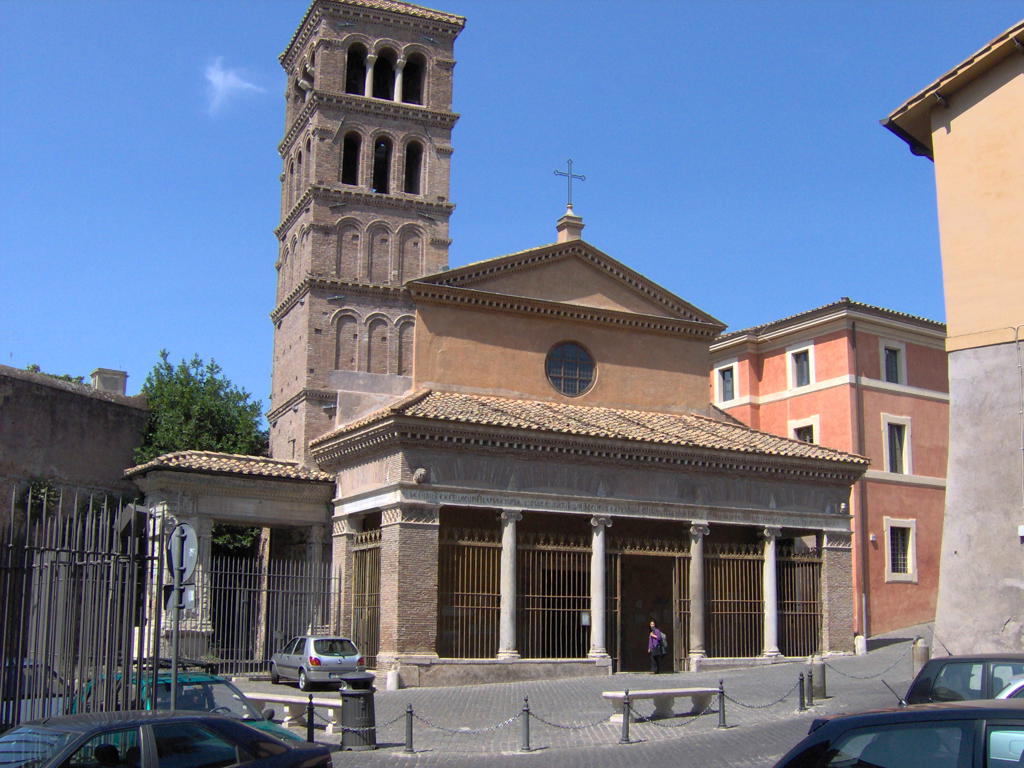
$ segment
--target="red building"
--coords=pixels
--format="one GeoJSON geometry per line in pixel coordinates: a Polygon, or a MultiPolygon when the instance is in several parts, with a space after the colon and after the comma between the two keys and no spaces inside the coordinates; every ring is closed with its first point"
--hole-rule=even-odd
{"type": "Polygon", "coordinates": [[[793,316],[720,336],[712,346],[711,401],[743,423],[760,430],[862,455],[871,459],[871,469],[854,485],[851,500],[856,633],[871,635],[934,620],[944,509],[949,404],[944,324],[846,299],[793,316]]]}

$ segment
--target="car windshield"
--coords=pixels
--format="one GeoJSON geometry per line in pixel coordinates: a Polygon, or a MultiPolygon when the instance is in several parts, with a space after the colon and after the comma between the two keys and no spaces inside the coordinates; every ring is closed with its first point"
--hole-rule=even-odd
{"type": "Polygon", "coordinates": [[[7,768],[27,768],[44,764],[67,744],[71,738],[71,734],[60,731],[32,726],[22,726],[9,731],[0,736],[0,766],[7,768]]]}
{"type": "Polygon", "coordinates": [[[313,645],[314,651],[317,655],[326,656],[343,656],[356,655],[357,651],[354,645],[350,640],[342,638],[330,638],[326,639],[315,639],[313,645]]]}
{"type": "MultiPolygon", "coordinates": [[[[216,712],[235,716],[245,720],[263,720],[262,716],[237,688],[227,681],[219,679],[196,681],[185,680],[179,683],[179,690],[177,698],[177,709],[216,712]]],[[[171,687],[169,680],[162,680],[158,683],[156,709],[170,709],[171,687]]]]}

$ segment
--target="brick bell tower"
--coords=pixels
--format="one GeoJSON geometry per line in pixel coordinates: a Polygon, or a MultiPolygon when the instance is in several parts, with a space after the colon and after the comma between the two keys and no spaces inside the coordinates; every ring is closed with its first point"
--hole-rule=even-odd
{"type": "Polygon", "coordinates": [[[453,45],[465,18],[394,0],[315,0],[280,59],[287,76],[284,138],[278,148],[283,163],[280,223],[275,231],[279,241],[276,302],[271,318],[275,326],[270,421],[271,454],[309,464],[307,449],[309,441],[396,398],[410,388],[414,310],[402,288],[405,281],[442,270],[448,264],[448,222],[454,206],[449,199],[451,132],[458,116],[452,112],[453,45]]]}

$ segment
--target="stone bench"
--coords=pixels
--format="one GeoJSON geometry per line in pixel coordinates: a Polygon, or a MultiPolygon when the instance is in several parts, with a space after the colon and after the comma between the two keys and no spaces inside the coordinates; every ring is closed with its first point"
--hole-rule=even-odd
{"type": "MultiPolygon", "coordinates": [[[[258,709],[262,711],[267,704],[281,705],[283,709],[282,726],[287,727],[300,726],[305,725],[305,718],[308,705],[308,696],[253,692],[246,693],[246,697],[258,709]]],[[[324,698],[313,698],[314,709],[326,716],[327,724],[325,730],[327,734],[342,733],[341,717],[342,701],[340,697],[334,699],[324,698]]]]}
{"type": "MultiPolygon", "coordinates": [[[[652,717],[669,717],[673,715],[674,700],[678,697],[690,698],[692,703],[690,714],[699,714],[705,711],[711,703],[712,697],[718,694],[718,688],[708,688],[691,687],[687,688],[634,690],[628,691],[632,709],[636,711],[635,702],[642,699],[649,699],[653,701],[654,709],[652,717]]],[[[612,714],[609,721],[615,723],[621,723],[623,716],[625,691],[604,691],[601,696],[612,703],[612,714]]]]}

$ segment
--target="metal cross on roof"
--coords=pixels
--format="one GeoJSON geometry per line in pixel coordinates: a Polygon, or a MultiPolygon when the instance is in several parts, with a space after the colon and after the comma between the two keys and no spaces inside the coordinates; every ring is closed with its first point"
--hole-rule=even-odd
{"type": "Polygon", "coordinates": [[[573,160],[568,158],[567,162],[568,172],[564,172],[557,170],[553,171],[555,175],[567,177],[568,191],[568,207],[572,209],[572,187],[573,179],[577,179],[584,182],[587,178],[583,175],[572,173],[573,165],[573,160]]]}

